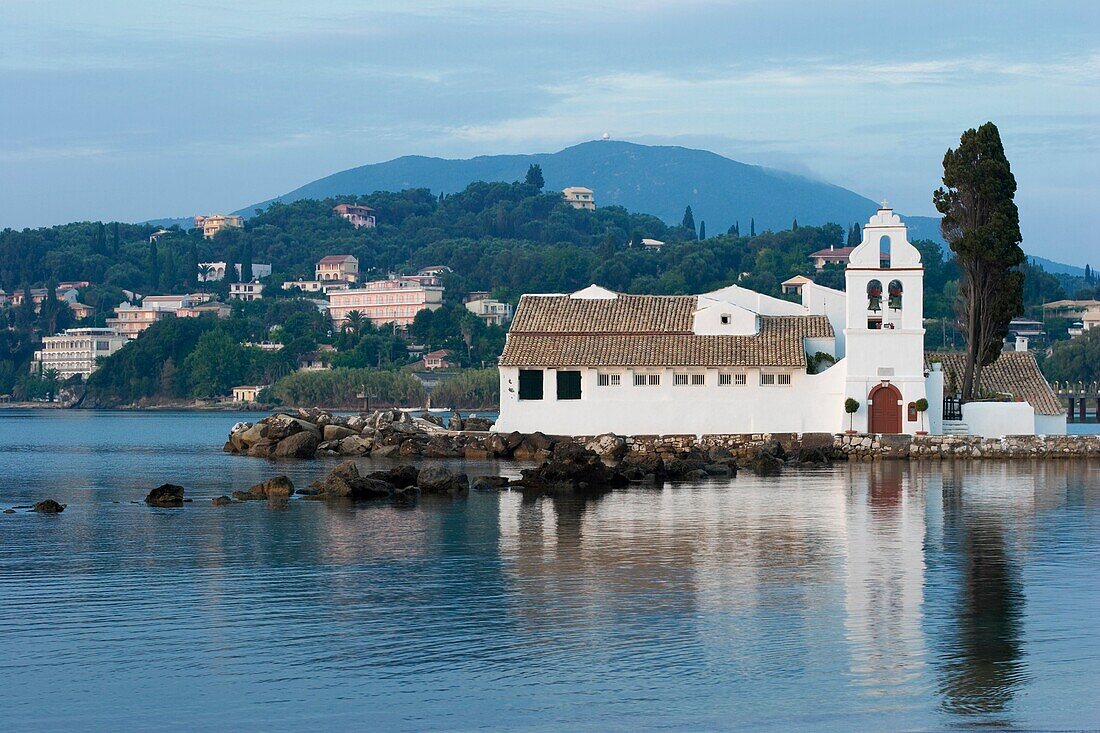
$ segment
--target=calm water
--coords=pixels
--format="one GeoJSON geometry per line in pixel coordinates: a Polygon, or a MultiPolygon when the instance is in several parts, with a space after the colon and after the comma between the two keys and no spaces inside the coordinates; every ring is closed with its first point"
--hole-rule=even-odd
{"type": "Polygon", "coordinates": [[[966,728],[1084,729],[1100,727],[1100,465],[1074,462],[848,466],[618,492],[594,501],[522,501],[518,494],[474,494],[465,500],[426,500],[413,509],[377,504],[348,508],[295,500],[282,508],[254,502],[216,509],[205,500],[283,471],[302,484],[322,474],[330,463],[279,464],[218,452],[233,415],[57,412],[0,412],[0,507],[52,497],[70,505],[62,516],[0,515],[0,668],[3,730],[476,730],[936,730],[966,728]],[[195,503],[171,511],[135,504],[151,486],[170,480],[184,485],[195,503]]]}

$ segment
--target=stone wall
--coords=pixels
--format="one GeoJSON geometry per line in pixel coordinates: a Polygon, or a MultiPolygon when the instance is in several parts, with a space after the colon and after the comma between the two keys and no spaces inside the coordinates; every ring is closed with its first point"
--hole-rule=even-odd
{"type": "MultiPolygon", "coordinates": [[[[804,449],[823,449],[838,458],[857,461],[866,460],[970,458],[1014,459],[1100,457],[1100,435],[1010,436],[1003,438],[985,438],[978,436],[930,436],[806,433],[760,433],[756,434],[710,434],[699,437],[692,435],[641,435],[624,437],[629,453],[633,455],[672,458],[689,453],[694,449],[709,451],[714,448],[724,448],[738,459],[749,460],[763,447],[777,440],[789,454],[804,449]]],[[[575,438],[581,444],[591,440],[591,436],[575,438]]]]}

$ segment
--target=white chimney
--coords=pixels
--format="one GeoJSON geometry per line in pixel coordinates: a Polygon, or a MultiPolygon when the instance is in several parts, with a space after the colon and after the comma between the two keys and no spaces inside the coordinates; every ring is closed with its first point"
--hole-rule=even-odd
{"type": "Polygon", "coordinates": [[[1028,351],[1028,338],[1024,336],[1017,335],[1015,341],[1015,349],[1017,352],[1028,351]]]}

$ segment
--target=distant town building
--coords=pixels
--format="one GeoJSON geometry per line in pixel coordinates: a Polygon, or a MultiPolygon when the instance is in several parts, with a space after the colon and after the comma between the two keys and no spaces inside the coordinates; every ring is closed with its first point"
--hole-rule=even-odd
{"type": "Polygon", "coordinates": [[[359,273],[358,260],[353,255],[331,255],[324,257],[317,262],[315,270],[316,281],[340,281],[350,283],[357,282],[359,273]]]}
{"type": "Polygon", "coordinates": [[[784,281],[781,285],[781,292],[784,294],[793,294],[801,296],[802,290],[804,285],[813,283],[811,279],[802,275],[796,275],[784,281]]]}
{"type": "Polygon", "coordinates": [[[1079,300],[1065,299],[1046,303],[1043,306],[1044,312],[1054,315],[1069,317],[1075,316],[1080,317],[1090,310],[1094,310],[1100,308],[1100,300],[1091,299],[1079,300]]]}
{"type": "Polygon", "coordinates": [[[341,290],[349,288],[349,283],[345,281],[303,280],[299,280],[282,282],[282,290],[289,290],[297,288],[304,292],[320,292],[326,294],[333,290],[341,290]]]}
{"type": "Polygon", "coordinates": [[[831,246],[828,248],[819,250],[814,252],[809,255],[809,259],[813,262],[815,269],[819,271],[823,270],[826,265],[833,264],[839,264],[846,267],[848,263],[850,254],[855,250],[855,247],[839,247],[831,246]]]}
{"type": "Polygon", "coordinates": [[[334,346],[326,344],[321,344],[316,351],[308,352],[301,354],[297,360],[297,367],[298,371],[318,371],[331,369],[330,361],[332,356],[336,351],[334,346]]]}
{"type": "Polygon", "coordinates": [[[258,342],[254,342],[250,341],[246,342],[242,342],[241,346],[259,349],[264,351],[275,352],[280,351],[284,348],[284,344],[267,340],[265,340],[258,342]]]}
{"type": "Polygon", "coordinates": [[[1028,345],[1044,347],[1047,345],[1047,336],[1042,322],[1024,318],[1013,318],[1008,325],[1005,340],[1006,348],[1014,348],[1018,350],[1026,350],[1028,345]],[[1022,342],[1023,348],[1019,348],[1022,342]]]}
{"type": "MultiPolygon", "coordinates": [[[[206,262],[198,264],[197,278],[199,282],[214,282],[224,280],[228,266],[226,262],[206,262]]],[[[258,279],[270,276],[272,272],[272,265],[268,263],[252,263],[252,270],[253,278],[258,279]]],[[[242,263],[234,263],[234,270],[239,281],[242,271],[242,263]]]]}
{"type": "Polygon", "coordinates": [[[95,308],[75,301],[68,303],[69,307],[73,314],[78,319],[84,319],[94,316],[95,312],[95,308]]]}
{"type": "Polygon", "coordinates": [[[376,220],[374,215],[374,211],[371,207],[363,205],[344,204],[340,204],[333,207],[334,213],[350,222],[356,228],[374,228],[376,225],[376,220]]]}
{"type": "Polygon", "coordinates": [[[256,402],[259,394],[266,387],[263,385],[241,385],[233,388],[233,401],[241,403],[252,403],[256,402]]]}
{"type": "Polygon", "coordinates": [[[465,308],[489,325],[502,326],[512,319],[513,306],[509,303],[489,298],[480,298],[475,300],[470,300],[465,303],[465,308]]]}
{"type": "Polygon", "coordinates": [[[652,238],[643,238],[641,241],[641,245],[645,250],[650,251],[660,252],[666,242],[652,238]]]}
{"type": "Polygon", "coordinates": [[[433,265],[421,269],[417,274],[424,276],[441,277],[445,274],[449,274],[453,272],[451,267],[444,265],[433,265]]]}
{"type": "Polygon", "coordinates": [[[253,280],[252,282],[244,283],[230,283],[229,298],[248,302],[262,299],[263,283],[253,280]]]}
{"type": "Polygon", "coordinates": [[[65,379],[78,375],[86,378],[97,368],[97,358],[109,356],[123,347],[128,339],[111,328],[76,328],[66,330],[57,335],[43,337],[43,348],[35,352],[32,363],[32,369],[56,370],[61,378],[65,379]]]}
{"type": "Polygon", "coordinates": [[[446,369],[450,368],[451,364],[448,359],[451,355],[452,351],[443,349],[445,350],[435,350],[424,355],[423,360],[423,364],[424,368],[429,370],[446,369]]]}
{"type": "Polygon", "coordinates": [[[329,292],[329,316],[336,327],[342,327],[350,311],[358,311],[375,326],[391,323],[403,328],[411,324],[417,313],[425,309],[436,310],[442,306],[444,288],[438,277],[422,276],[397,277],[365,283],[359,288],[329,292]]]}
{"type": "Polygon", "coordinates": [[[10,295],[0,287],[0,307],[7,306],[10,302],[10,295]]]}
{"type": "MultiPolygon", "coordinates": [[[[206,312],[213,312],[217,315],[221,315],[221,308],[197,309],[213,299],[211,294],[193,293],[180,295],[150,295],[143,298],[139,306],[126,301],[115,308],[115,317],[106,319],[106,325],[129,339],[135,338],[155,323],[167,318],[179,316],[190,317],[206,312]]],[[[219,306],[224,304],[213,304],[219,306]]]]}
{"type": "Polygon", "coordinates": [[[149,236],[148,241],[151,243],[155,243],[162,237],[166,235],[171,233],[171,231],[167,229],[162,228],[154,232],[149,236]]]}
{"type": "Polygon", "coordinates": [[[211,215],[199,215],[194,217],[194,225],[196,229],[202,229],[203,237],[208,239],[213,238],[216,234],[224,229],[233,228],[243,228],[243,217],[236,215],[213,214],[211,215]]]}
{"type": "Polygon", "coordinates": [[[232,312],[232,308],[227,304],[214,301],[201,303],[181,307],[177,309],[175,315],[178,317],[200,317],[206,315],[211,315],[218,318],[226,318],[230,316],[232,312]]]}
{"type": "Polygon", "coordinates": [[[174,310],[161,309],[136,305],[129,303],[123,303],[116,307],[114,317],[105,319],[105,324],[130,340],[136,338],[144,331],[157,322],[166,318],[174,317],[174,310]]]}
{"type": "MultiPolygon", "coordinates": [[[[77,303],[78,292],[76,288],[70,287],[63,287],[59,284],[55,289],[55,297],[60,301],[70,305],[77,303]]],[[[49,290],[46,288],[29,288],[31,299],[35,306],[35,312],[39,312],[41,304],[48,298],[49,290]]],[[[16,290],[11,294],[10,299],[11,305],[15,307],[21,307],[25,299],[26,293],[25,289],[20,288],[16,290]]]]}
{"type": "Polygon", "coordinates": [[[592,190],[584,187],[566,187],[562,192],[565,201],[575,209],[594,210],[596,207],[592,190]]]}

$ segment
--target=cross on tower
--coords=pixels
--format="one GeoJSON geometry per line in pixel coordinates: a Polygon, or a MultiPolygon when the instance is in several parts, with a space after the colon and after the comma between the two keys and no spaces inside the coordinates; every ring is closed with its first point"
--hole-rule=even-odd
{"type": "Polygon", "coordinates": [[[880,208],[883,209],[888,209],[890,208],[887,200],[883,199],[880,204],[880,208]]]}

